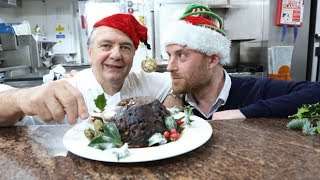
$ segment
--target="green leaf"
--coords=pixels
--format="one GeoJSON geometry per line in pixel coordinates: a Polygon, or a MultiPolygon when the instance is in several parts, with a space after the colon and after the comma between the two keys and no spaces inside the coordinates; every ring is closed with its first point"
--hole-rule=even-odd
{"type": "Polygon", "coordinates": [[[289,116],[289,118],[294,119],[298,119],[307,118],[311,120],[309,121],[320,120],[320,102],[313,104],[307,104],[303,105],[300,109],[299,107],[298,110],[296,114],[289,116]]]}
{"type": "Polygon", "coordinates": [[[307,107],[303,107],[299,109],[298,108],[297,117],[301,119],[305,116],[302,115],[306,113],[310,111],[309,110],[307,107]]]}
{"type": "Polygon", "coordinates": [[[189,116],[190,116],[194,115],[193,110],[194,108],[190,106],[185,106],[185,110],[186,110],[189,116]]]}
{"type": "Polygon", "coordinates": [[[306,121],[303,126],[302,129],[303,133],[310,135],[315,135],[316,131],[316,128],[312,126],[313,125],[309,122],[311,121],[306,121]]]}
{"type": "Polygon", "coordinates": [[[105,133],[95,138],[90,142],[88,146],[103,150],[108,149],[114,147],[121,147],[123,144],[121,140],[120,134],[118,129],[114,123],[107,123],[103,128],[104,132],[105,133]]]}
{"type": "Polygon", "coordinates": [[[101,135],[97,137],[92,140],[88,145],[88,146],[98,149],[103,150],[115,147],[113,143],[109,143],[112,141],[110,137],[103,135],[101,135]]]}
{"type": "Polygon", "coordinates": [[[173,129],[177,129],[177,121],[172,117],[174,116],[169,116],[165,118],[165,124],[168,130],[173,129]]]}
{"type": "Polygon", "coordinates": [[[287,126],[289,129],[298,130],[302,130],[302,128],[305,122],[309,120],[305,118],[306,119],[294,119],[290,121],[287,125],[287,126]]]}
{"type": "Polygon", "coordinates": [[[124,145],[122,147],[113,149],[113,153],[117,158],[118,160],[126,157],[130,154],[129,153],[128,143],[124,143],[124,145]]]}
{"type": "Polygon", "coordinates": [[[101,117],[97,116],[91,116],[92,118],[97,119],[103,121],[103,119],[101,117]]]}
{"type": "Polygon", "coordinates": [[[287,124],[287,127],[291,129],[302,129],[303,133],[310,135],[313,135],[317,133],[320,134],[320,102],[313,104],[306,104],[299,108],[296,114],[289,116],[289,118],[293,119],[292,121],[287,124]],[[296,119],[307,119],[307,121],[303,122],[303,125],[301,121],[293,121],[296,119]],[[313,126],[314,122],[317,122],[317,126],[315,127],[313,126]]]}
{"type": "Polygon", "coordinates": [[[319,135],[320,133],[320,121],[317,121],[317,125],[316,130],[319,135]]]}
{"type": "Polygon", "coordinates": [[[185,118],[184,116],[185,121],[184,124],[187,124],[189,125],[194,121],[190,119],[191,118],[189,117],[194,115],[193,110],[194,108],[190,106],[185,106],[184,109],[185,118]]]}
{"type": "Polygon", "coordinates": [[[167,109],[170,113],[171,116],[173,116],[179,113],[180,112],[179,107],[178,109],[175,105],[173,108],[167,108],[167,109]]]}
{"type": "Polygon", "coordinates": [[[156,133],[154,134],[148,139],[149,145],[150,146],[156,145],[157,144],[162,145],[167,143],[167,139],[163,137],[164,136],[160,133],[156,133]]]}
{"type": "Polygon", "coordinates": [[[123,144],[122,140],[121,142],[121,137],[118,129],[115,124],[116,123],[107,123],[104,127],[104,131],[107,136],[110,137],[110,142],[112,143],[117,147],[121,147],[123,144]]]}
{"type": "Polygon", "coordinates": [[[98,95],[96,99],[94,101],[97,108],[102,112],[107,104],[107,102],[105,98],[105,97],[103,92],[102,94],[98,95]]]}

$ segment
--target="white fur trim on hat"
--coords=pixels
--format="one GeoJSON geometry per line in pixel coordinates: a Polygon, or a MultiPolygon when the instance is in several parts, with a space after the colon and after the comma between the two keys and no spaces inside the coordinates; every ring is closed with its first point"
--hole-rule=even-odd
{"type": "Polygon", "coordinates": [[[216,54],[220,56],[220,64],[224,65],[230,62],[230,50],[231,42],[224,36],[216,31],[206,27],[202,26],[196,26],[181,20],[180,21],[172,23],[166,31],[164,39],[164,46],[175,44],[183,46],[187,46],[187,47],[192,49],[197,50],[210,56],[216,54]]]}

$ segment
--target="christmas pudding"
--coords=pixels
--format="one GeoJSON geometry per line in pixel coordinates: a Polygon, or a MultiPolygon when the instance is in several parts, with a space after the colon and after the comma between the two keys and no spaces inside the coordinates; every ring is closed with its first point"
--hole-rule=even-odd
{"type": "Polygon", "coordinates": [[[166,117],[170,116],[170,112],[166,108],[159,100],[149,97],[133,97],[135,98],[126,99],[119,102],[118,105],[123,107],[123,110],[119,112],[112,117],[110,121],[115,123],[116,126],[119,130],[120,135],[123,142],[128,142],[129,147],[148,147],[148,140],[153,134],[158,133],[162,133],[166,131],[165,120],[166,117]]]}

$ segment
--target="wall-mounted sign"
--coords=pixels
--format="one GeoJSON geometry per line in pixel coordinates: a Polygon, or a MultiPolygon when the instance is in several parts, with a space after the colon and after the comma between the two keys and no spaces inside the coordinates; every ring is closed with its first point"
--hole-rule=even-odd
{"type": "Polygon", "coordinates": [[[139,16],[139,22],[144,25],[145,25],[145,16],[139,16]]]}
{"type": "Polygon", "coordinates": [[[287,25],[292,26],[296,25],[301,26],[304,4],[303,0],[278,0],[278,6],[276,18],[276,24],[279,25],[287,25]]]}
{"type": "Polygon", "coordinates": [[[56,28],[56,31],[59,32],[64,32],[64,27],[63,26],[59,24],[56,28]]]}
{"type": "Polygon", "coordinates": [[[56,35],[56,38],[59,39],[65,38],[65,34],[60,34],[56,35]]]}

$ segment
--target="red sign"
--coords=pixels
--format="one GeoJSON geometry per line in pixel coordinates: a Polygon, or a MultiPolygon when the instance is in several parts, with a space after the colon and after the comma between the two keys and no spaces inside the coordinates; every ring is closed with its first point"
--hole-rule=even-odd
{"type": "Polygon", "coordinates": [[[286,25],[293,26],[298,25],[296,26],[301,26],[302,21],[303,9],[304,4],[303,0],[278,0],[278,6],[276,20],[276,24],[279,25],[286,25]]]}

